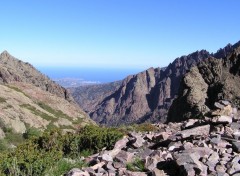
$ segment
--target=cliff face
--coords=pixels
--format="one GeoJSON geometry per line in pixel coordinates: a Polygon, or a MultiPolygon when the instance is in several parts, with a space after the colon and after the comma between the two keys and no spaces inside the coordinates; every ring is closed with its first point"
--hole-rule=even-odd
{"type": "Polygon", "coordinates": [[[140,123],[146,121],[165,121],[166,114],[168,109],[177,93],[179,83],[182,76],[189,68],[197,63],[202,60],[210,56],[210,55],[207,51],[201,50],[203,51],[196,52],[189,55],[178,58],[166,68],[161,70],[160,68],[151,68],[145,71],[135,75],[129,76],[125,79],[124,79],[120,88],[102,100],[90,113],[91,118],[95,121],[102,124],[111,125],[117,125],[125,123],[131,123],[135,122],[140,123]]]}
{"type": "Polygon", "coordinates": [[[67,90],[62,87],[54,82],[34,68],[31,64],[22,62],[22,61],[17,59],[12,56],[6,51],[5,51],[0,54],[0,83],[23,82],[32,84],[41,89],[45,91],[47,91],[65,99],[69,101],[73,101],[73,99],[67,90]]]}
{"type": "Polygon", "coordinates": [[[240,98],[240,47],[236,48],[229,54],[225,58],[219,59],[213,58],[213,57],[201,62],[196,66],[191,69],[184,77],[181,82],[179,92],[179,96],[173,103],[169,111],[168,121],[180,121],[185,120],[191,118],[195,118],[200,117],[208,113],[215,108],[216,105],[213,103],[222,100],[227,100],[233,102],[237,106],[239,106],[240,98]]]}
{"type": "Polygon", "coordinates": [[[240,41],[234,45],[228,45],[214,54],[211,54],[205,50],[198,51],[188,55],[176,59],[164,69],[156,68],[157,69],[151,68],[138,74],[129,76],[124,80],[119,88],[103,97],[101,101],[99,101],[97,105],[91,108],[89,112],[90,117],[97,122],[101,124],[110,125],[118,125],[126,123],[141,123],[145,121],[158,122],[165,122],[166,120],[167,114],[172,102],[177,96],[180,82],[184,74],[193,66],[194,66],[201,61],[213,56],[220,58],[224,57],[234,50],[238,46],[240,45],[240,41]]]}

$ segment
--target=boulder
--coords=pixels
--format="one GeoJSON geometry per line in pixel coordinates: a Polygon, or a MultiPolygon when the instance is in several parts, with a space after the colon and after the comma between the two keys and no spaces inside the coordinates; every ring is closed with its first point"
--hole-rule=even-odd
{"type": "Polygon", "coordinates": [[[177,135],[181,136],[183,138],[187,138],[191,136],[207,136],[209,134],[210,130],[210,125],[203,125],[205,126],[201,126],[190,129],[184,130],[177,133],[177,135]]]}

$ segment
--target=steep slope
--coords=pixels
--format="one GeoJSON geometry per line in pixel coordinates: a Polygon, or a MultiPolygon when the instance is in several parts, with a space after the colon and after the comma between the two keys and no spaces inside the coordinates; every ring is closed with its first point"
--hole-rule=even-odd
{"type": "Polygon", "coordinates": [[[210,58],[200,63],[196,66],[191,69],[184,77],[181,83],[179,90],[179,94],[178,98],[174,101],[169,111],[168,121],[180,121],[192,118],[202,117],[204,115],[208,113],[212,110],[219,105],[213,104],[220,100],[227,100],[235,103],[235,107],[240,105],[240,46],[231,53],[226,57],[222,59],[210,58]]]}
{"type": "Polygon", "coordinates": [[[115,82],[108,83],[102,84],[90,85],[86,85],[77,87],[69,88],[69,90],[71,93],[75,101],[87,112],[88,112],[92,111],[95,106],[100,102],[101,102],[103,98],[109,95],[113,92],[117,90],[120,86],[122,82],[121,81],[117,81],[115,82]]]}
{"type": "Polygon", "coordinates": [[[72,97],[67,93],[66,89],[61,87],[39,72],[31,65],[18,60],[10,55],[5,51],[0,56],[0,125],[2,137],[4,137],[3,128],[10,128],[17,133],[24,133],[28,127],[33,127],[38,128],[43,130],[48,128],[58,127],[67,130],[71,130],[85,124],[94,123],[85,112],[80,109],[78,105],[74,102],[72,97]]]}
{"type": "Polygon", "coordinates": [[[117,90],[110,95],[108,95],[90,112],[89,113],[91,118],[97,122],[101,124],[110,125],[119,125],[125,123],[141,123],[145,121],[150,121],[154,122],[158,121],[162,122],[166,121],[167,113],[169,108],[172,103],[173,99],[176,98],[181,78],[191,67],[196,65],[199,62],[213,56],[220,58],[224,56],[233,51],[233,49],[240,45],[240,41],[234,45],[228,45],[214,54],[211,54],[205,50],[198,51],[188,55],[176,59],[164,69],[156,68],[157,69],[151,68],[138,74],[130,76],[123,80],[123,82],[118,90],[117,90]]]}
{"type": "Polygon", "coordinates": [[[67,90],[62,87],[54,82],[34,68],[31,64],[22,62],[22,61],[17,59],[12,56],[6,51],[5,51],[0,54],[0,82],[4,83],[19,82],[23,82],[32,84],[40,88],[45,91],[47,91],[65,99],[69,101],[73,100],[71,96],[67,91],[67,90]]]}

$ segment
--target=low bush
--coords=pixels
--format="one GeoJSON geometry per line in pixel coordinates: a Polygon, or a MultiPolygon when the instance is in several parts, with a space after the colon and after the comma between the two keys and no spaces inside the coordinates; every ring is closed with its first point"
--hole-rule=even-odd
{"type": "Polygon", "coordinates": [[[47,172],[52,173],[52,175],[60,175],[65,172],[69,170],[73,167],[80,167],[84,164],[77,159],[81,156],[87,156],[91,154],[99,151],[103,148],[111,149],[117,140],[121,138],[123,134],[115,128],[102,128],[95,126],[87,126],[80,129],[75,133],[68,133],[64,134],[58,129],[53,130],[44,132],[43,134],[39,134],[35,129],[29,129],[24,136],[27,141],[22,144],[17,146],[17,148],[11,151],[5,151],[0,154],[0,175],[20,175],[18,176],[46,175],[47,172]],[[62,159],[65,158],[70,158],[77,162],[72,163],[62,159]]]}
{"type": "Polygon", "coordinates": [[[137,171],[144,172],[146,170],[144,165],[144,161],[138,158],[135,158],[133,162],[127,163],[126,167],[127,169],[128,170],[133,171],[137,171]]]}

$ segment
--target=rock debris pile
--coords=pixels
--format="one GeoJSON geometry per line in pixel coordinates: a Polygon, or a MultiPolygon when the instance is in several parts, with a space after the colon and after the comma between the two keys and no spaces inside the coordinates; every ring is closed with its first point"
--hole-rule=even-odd
{"type": "Polygon", "coordinates": [[[108,151],[104,150],[85,159],[89,166],[85,168],[74,168],[65,175],[70,176],[113,176],[117,175],[136,176],[159,176],[170,175],[175,176],[214,175],[221,176],[240,175],[240,112],[227,101],[220,101],[215,103],[215,110],[212,110],[208,117],[203,117],[200,119],[189,119],[183,122],[178,123],[158,124],[154,125],[158,128],[158,132],[131,132],[122,139],[117,142],[112,150],[108,151]]]}

